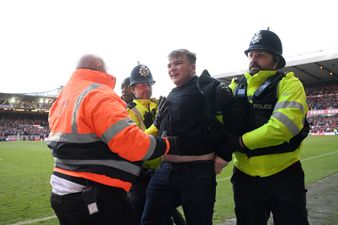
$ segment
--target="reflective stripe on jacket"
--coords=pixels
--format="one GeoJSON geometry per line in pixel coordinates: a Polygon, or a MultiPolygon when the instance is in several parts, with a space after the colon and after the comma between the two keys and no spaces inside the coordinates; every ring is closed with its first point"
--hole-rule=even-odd
{"type": "Polygon", "coordinates": [[[119,187],[129,191],[132,181],[136,178],[140,171],[140,166],[138,161],[155,158],[165,153],[169,148],[169,144],[167,140],[151,136],[141,131],[130,119],[126,110],[126,105],[112,89],[115,84],[115,80],[113,76],[97,71],[86,69],[77,69],[67,84],[63,89],[51,108],[49,118],[49,123],[51,131],[48,140],[48,145],[53,151],[53,155],[55,158],[55,171],[61,173],[71,176],[83,178],[107,185],[119,187]]]}
{"type": "MultiPolygon", "coordinates": [[[[277,103],[273,106],[272,114],[265,124],[249,132],[245,133],[242,137],[243,142],[247,148],[253,151],[256,149],[279,145],[285,142],[287,142],[301,131],[304,125],[305,118],[308,108],[306,101],[306,95],[302,83],[297,79],[291,71],[282,78],[277,87],[277,103]]],[[[286,153],[281,153],[258,156],[249,158],[244,154],[235,151],[234,160],[235,166],[242,171],[252,176],[261,176],[263,177],[275,174],[281,171],[299,160],[300,148],[295,151],[286,153]]],[[[247,80],[247,96],[250,103],[252,97],[257,89],[270,77],[275,75],[277,71],[261,71],[253,76],[248,73],[243,74],[247,80]]],[[[233,82],[230,86],[234,91],[237,83],[233,82]]]]}
{"type": "MultiPolygon", "coordinates": [[[[152,125],[152,126],[147,129],[146,128],[144,121],[144,117],[145,113],[152,113],[153,111],[157,112],[157,105],[158,105],[155,99],[134,99],[133,101],[135,104],[135,106],[131,108],[128,108],[129,117],[136,123],[136,125],[147,133],[153,135],[157,135],[157,128],[152,125]]],[[[143,167],[148,168],[154,169],[158,167],[160,165],[161,159],[159,158],[145,161],[144,160],[143,167]]]]}

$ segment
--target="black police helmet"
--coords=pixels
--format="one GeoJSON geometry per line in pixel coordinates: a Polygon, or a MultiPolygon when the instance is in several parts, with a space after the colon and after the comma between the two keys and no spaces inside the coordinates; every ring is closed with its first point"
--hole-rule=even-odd
{"type": "Polygon", "coordinates": [[[144,65],[140,64],[133,68],[133,69],[130,76],[130,86],[131,86],[138,83],[150,83],[151,85],[155,83],[155,81],[154,81],[151,73],[148,67],[144,65]]]}
{"type": "Polygon", "coordinates": [[[269,30],[261,30],[254,34],[250,42],[249,47],[248,49],[243,52],[247,55],[252,50],[263,50],[269,52],[278,57],[278,66],[277,64],[278,69],[282,68],[284,67],[286,63],[284,57],[281,55],[283,54],[282,45],[280,38],[273,32],[269,30]]]}

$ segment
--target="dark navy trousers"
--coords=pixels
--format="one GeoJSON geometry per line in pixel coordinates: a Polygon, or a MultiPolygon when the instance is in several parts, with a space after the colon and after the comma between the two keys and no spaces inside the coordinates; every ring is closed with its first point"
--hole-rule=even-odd
{"type": "Polygon", "coordinates": [[[142,218],[142,225],[163,225],[175,208],[181,205],[185,215],[186,221],[188,225],[212,225],[212,221],[216,189],[216,175],[214,169],[214,161],[193,161],[195,162],[179,163],[175,163],[163,162],[152,177],[147,190],[146,203],[142,218]]]}

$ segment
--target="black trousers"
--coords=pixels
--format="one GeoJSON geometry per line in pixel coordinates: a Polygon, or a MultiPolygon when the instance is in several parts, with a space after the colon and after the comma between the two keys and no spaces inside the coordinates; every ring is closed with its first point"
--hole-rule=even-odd
{"type": "Polygon", "coordinates": [[[275,225],[308,225],[306,202],[306,190],[304,184],[304,174],[300,162],[296,162],[295,164],[276,174],[268,177],[252,177],[242,172],[235,168],[231,181],[233,185],[236,219],[237,217],[237,225],[266,225],[271,212],[272,213],[274,222],[275,225]]]}
{"type": "Polygon", "coordinates": [[[90,215],[86,198],[83,192],[60,196],[53,193],[51,195],[51,205],[61,225],[140,225],[133,213],[125,191],[119,188],[109,187],[104,185],[96,184],[92,187],[96,190],[96,204],[98,208],[98,212],[90,215]]]}

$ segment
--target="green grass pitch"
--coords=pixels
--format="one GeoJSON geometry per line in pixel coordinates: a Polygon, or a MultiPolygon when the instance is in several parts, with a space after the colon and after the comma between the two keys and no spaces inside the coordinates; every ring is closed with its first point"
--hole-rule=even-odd
{"type": "MultiPolygon", "coordinates": [[[[49,180],[53,165],[53,160],[50,151],[44,142],[0,142],[0,225],[15,224],[28,224],[23,221],[33,220],[30,224],[36,224],[53,225],[58,224],[57,219],[48,217],[53,216],[53,212],[49,204],[50,189],[49,180]]],[[[322,178],[330,175],[338,171],[338,136],[310,136],[304,142],[302,154],[302,164],[305,171],[306,180],[306,184],[314,182],[322,178]]],[[[215,205],[214,224],[220,223],[226,218],[234,217],[231,184],[229,180],[232,169],[232,164],[229,164],[220,175],[217,176],[218,181],[217,190],[217,199],[215,205]]]]}

